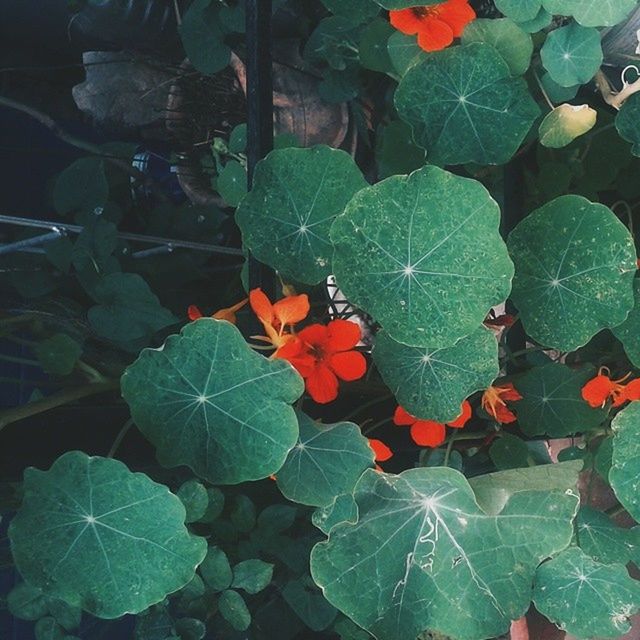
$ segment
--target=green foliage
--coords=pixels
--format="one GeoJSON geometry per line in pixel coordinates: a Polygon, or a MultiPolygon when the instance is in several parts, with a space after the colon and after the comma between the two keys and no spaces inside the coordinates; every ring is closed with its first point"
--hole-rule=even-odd
{"type": "Polygon", "coordinates": [[[638,468],[640,461],[639,449],[640,445],[640,402],[634,402],[622,410],[614,419],[611,425],[614,433],[612,462],[609,474],[609,481],[619,501],[636,521],[640,520],[640,495],[639,491],[640,475],[638,468]]]}
{"type": "Polygon", "coordinates": [[[616,128],[622,138],[632,143],[632,153],[636,156],[640,156],[640,126],[638,125],[640,113],[640,94],[633,94],[624,102],[617,115],[615,121],[616,128]]]}
{"type": "Polygon", "coordinates": [[[640,278],[634,278],[634,306],[624,322],[616,327],[612,327],[613,334],[622,342],[625,352],[629,359],[635,367],[640,367],[640,278]]]}
{"type": "Polygon", "coordinates": [[[46,372],[58,375],[68,375],[73,371],[74,367],[82,352],[82,346],[68,335],[63,333],[58,333],[39,342],[34,349],[37,357],[46,372]]]}
{"type": "Polygon", "coordinates": [[[236,591],[229,589],[222,592],[218,600],[218,607],[219,611],[225,620],[235,629],[239,631],[244,631],[251,625],[251,615],[242,596],[236,591]]]}
{"type": "Polygon", "coordinates": [[[76,215],[95,212],[95,210],[105,206],[109,196],[109,187],[105,172],[104,161],[100,158],[90,157],[77,160],[67,167],[58,177],[55,183],[53,193],[53,203],[57,212],[62,215],[76,215]]]}
{"type": "Polygon", "coordinates": [[[568,16],[573,16],[578,23],[586,27],[612,26],[622,21],[632,10],[637,4],[636,0],[542,0],[543,5],[550,13],[568,16]]]}
{"type": "Polygon", "coordinates": [[[233,581],[231,586],[237,589],[241,589],[250,594],[254,594],[258,593],[267,587],[271,581],[273,573],[273,565],[258,559],[250,559],[239,563],[233,567],[233,581]]]}
{"type": "Polygon", "coordinates": [[[551,148],[560,148],[569,144],[576,138],[591,130],[596,122],[596,111],[585,105],[576,106],[567,104],[562,104],[546,115],[539,127],[539,136],[541,145],[551,148]]]}

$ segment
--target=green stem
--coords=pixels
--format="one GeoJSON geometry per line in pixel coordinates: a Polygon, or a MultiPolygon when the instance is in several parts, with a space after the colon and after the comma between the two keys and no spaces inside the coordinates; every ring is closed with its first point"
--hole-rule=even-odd
{"type": "Polygon", "coordinates": [[[132,418],[129,418],[120,430],[115,439],[107,455],[107,458],[112,458],[122,442],[122,441],[129,430],[134,423],[132,418]]]}
{"type": "Polygon", "coordinates": [[[19,357],[15,356],[11,356],[4,354],[0,354],[0,360],[4,360],[4,361],[36,367],[41,368],[41,364],[37,360],[19,357]]]}
{"type": "Polygon", "coordinates": [[[388,417],[386,418],[381,420],[375,423],[365,430],[363,431],[363,435],[367,436],[374,431],[385,424],[392,421],[392,417],[388,417]]]}
{"type": "Polygon", "coordinates": [[[605,510],[604,513],[610,517],[613,518],[624,513],[626,513],[626,511],[625,507],[620,504],[605,510]]]}
{"type": "Polygon", "coordinates": [[[100,372],[90,365],[79,359],[76,364],[77,369],[85,373],[90,381],[96,383],[101,383],[107,380],[100,372]]]}
{"type": "Polygon", "coordinates": [[[458,431],[456,428],[452,433],[448,441],[443,463],[443,466],[448,467],[448,465],[453,446],[453,445],[457,438],[458,431]]]}
{"type": "Polygon", "coordinates": [[[94,383],[68,389],[62,390],[44,398],[43,399],[0,412],[0,431],[8,425],[23,419],[39,414],[82,398],[103,393],[117,389],[119,386],[119,381],[115,380],[109,380],[101,383],[94,383]]]}

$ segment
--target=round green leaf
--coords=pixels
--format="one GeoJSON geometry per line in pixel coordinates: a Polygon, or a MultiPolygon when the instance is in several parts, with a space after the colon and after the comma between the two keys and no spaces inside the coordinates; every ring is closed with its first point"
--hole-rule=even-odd
{"type": "Polygon", "coordinates": [[[637,562],[640,550],[640,538],[639,527],[628,529],[619,527],[604,513],[587,506],[582,506],[576,518],[577,542],[582,550],[598,562],[609,564],[619,563],[624,564],[630,561],[637,562]]]}
{"type": "Polygon", "coordinates": [[[303,392],[303,380],[289,363],[280,359],[268,360],[251,349],[235,326],[227,322],[206,318],[188,324],[179,335],[170,336],[160,350],[146,349],[122,376],[122,394],[129,405],[136,425],[156,447],[158,459],[165,466],[187,465],[199,476],[217,484],[233,484],[267,477],[279,469],[296,441],[298,431],[295,413],[290,406],[303,392]]]}
{"type": "Polygon", "coordinates": [[[520,311],[522,321],[528,334],[543,345],[567,351],[573,350],[587,343],[600,329],[619,325],[626,317],[633,304],[633,275],[636,268],[636,255],[631,233],[605,205],[592,203],[580,196],[568,195],[559,197],[528,215],[510,234],[507,242],[516,270],[511,297],[520,311]]]}
{"type": "Polygon", "coordinates": [[[396,119],[378,130],[376,150],[376,158],[378,166],[378,174],[381,179],[396,174],[407,174],[425,165],[425,152],[413,142],[410,125],[396,119]]]}
{"type": "Polygon", "coordinates": [[[609,474],[609,481],[619,501],[636,521],[640,521],[640,402],[632,402],[615,416],[611,426],[614,432],[612,464],[609,474]]]}
{"type": "Polygon", "coordinates": [[[191,536],[184,526],[185,510],[178,498],[143,474],[130,472],[125,465],[116,460],[94,457],[76,451],[63,454],[47,472],[31,468],[25,471],[23,504],[10,524],[9,532],[15,564],[24,578],[48,595],[62,599],[101,618],[116,618],[128,613],[137,613],[160,601],[189,582],[207,550],[204,539],[191,536]]]}
{"type": "Polygon", "coordinates": [[[387,41],[391,35],[397,32],[386,19],[376,18],[366,26],[360,38],[358,46],[360,63],[364,68],[384,73],[392,71],[393,67],[387,48],[387,41]]]}
{"type": "Polygon", "coordinates": [[[228,588],[231,584],[233,577],[233,573],[226,554],[223,550],[218,547],[214,546],[208,549],[206,556],[199,568],[200,573],[205,583],[214,591],[222,591],[228,588]]]}
{"type": "Polygon", "coordinates": [[[349,493],[364,470],[373,466],[374,456],[366,438],[361,435],[359,427],[353,423],[343,422],[332,424],[322,424],[316,422],[303,413],[298,413],[300,432],[298,442],[289,454],[283,466],[276,474],[277,483],[284,496],[293,501],[313,506],[328,506],[338,494],[349,493]]]}
{"type": "Polygon", "coordinates": [[[634,306],[624,322],[620,325],[612,329],[613,334],[622,342],[626,355],[634,366],[640,368],[640,277],[634,280],[634,306]]]}
{"type": "Polygon", "coordinates": [[[52,617],[45,617],[37,621],[34,630],[36,640],[64,640],[66,634],[64,630],[52,617]]]}
{"type": "Polygon", "coordinates": [[[407,640],[428,629],[457,638],[489,638],[505,633],[512,620],[521,617],[529,607],[533,574],[540,561],[566,547],[572,536],[572,520],[578,505],[578,496],[569,491],[522,491],[509,498],[500,514],[488,515],[479,508],[467,480],[457,471],[443,467],[411,469],[397,476],[367,470],[356,486],[355,494],[359,515],[357,523],[339,524],[331,530],[328,540],[315,546],[311,555],[311,573],[328,600],[375,637],[391,640],[407,640]],[[452,602],[457,605],[452,616],[452,602]]]}
{"type": "Polygon", "coordinates": [[[539,137],[541,145],[551,148],[561,148],[569,144],[576,138],[591,130],[596,122],[597,112],[586,104],[576,105],[562,104],[546,115],[539,127],[539,137]]]}
{"type": "Polygon", "coordinates": [[[57,212],[62,215],[92,212],[97,208],[105,206],[109,196],[109,187],[106,177],[103,158],[89,157],[76,160],[60,174],[56,180],[53,191],[53,203],[57,212]]]}
{"type": "Polygon", "coordinates": [[[568,16],[573,16],[577,22],[586,27],[612,26],[622,21],[637,5],[637,0],[542,0],[544,7],[552,14],[568,16]]]}
{"type": "Polygon", "coordinates": [[[606,412],[598,408],[591,408],[581,395],[581,388],[596,374],[592,367],[573,369],[559,363],[551,363],[546,365],[534,367],[517,379],[515,385],[523,399],[514,403],[518,418],[518,423],[523,432],[529,436],[547,435],[557,438],[591,430],[599,426],[606,417],[606,412]]]}
{"type": "Polygon", "coordinates": [[[218,191],[228,205],[234,207],[238,205],[247,192],[247,173],[245,168],[237,161],[231,159],[224,167],[220,173],[217,180],[216,185],[218,191]]]}
{"type": "Polygon", "coordinates": [[[528,33],[536,33],[549,26],[553,20],[553,16],[543,8],[541,8],[537,15],[533,19],[518,23],[519,27],[528,33]]]}
{"type": "Polygon", "coordinates": [[[473,42],[484,42],[494,46],[508,65],[513,76],[524,74],[529,67],[533,50],[533,44],[531,36],[520,28],[514,21],[508,18],[502,19],[477,19],[468,24],[462,35],[462,44],[469,44],[473,42]]]}
{"type": "Polygon", "coordinates": [[[233,581],[231,586],[236,589],[242,589],[250,594],[255,594],[266,588],[270,583],[272,578],[274,565],[258,559],[250,559],[239,563],[233,567],[233,581]]]}
{"type": "Polygon", "coordinates": [[[489,451],[489,455],[496,468],[500,470],[508,470],[521,468],[525,468],[530,465],[531,459],[529,449],[526,442],[517,436],[505,432],[498,438],[493,443],[489,451]]]}
{"type": "Polygon", "coordinates": [[[544,66],[553,80],[564,87],[587,83],[595,74],[602,64],[603,56],[599,33],[596,29],[582,26],[576,23],[571,23],[566,26],[552,31],[548,36],[541,50],[541,57],[544,66]]]}
{"type": "Polygon", "coordinates": [[[175,624],[176,632],[179,634],[180,640],[202,640],[206,634],[206,626],[204,622],[195,618],[183,618],[176,620],[175,624]]]}
{"type": "Polygon", "coordinates": [[[446,347],[472,332],[481,324],[490,308],[504,300],[509,293],[513,267],[498,231],[500,216],[499,207],[480,183],[470,179],[459,177],[433,166],[427,166],[407,176],[394,176],[359,192],[332,225],[331,238],[335,248],[333,268],[338,284],[350,301],[361,307],[379,321],[393,339],[413,346],[446,347]]]}
{"type": "Polygon", "coordinates": [[[245,631],[251,625],[251,615],[242,596],[237,592],[233,590],[225,590],[220,596],[218,600],[218,608],[220,613],[223,617],[232,627],[238,631],[245,631]]]}
{"type": "Polygon", "coordinates": [[[196,480],[189,480],[181,485],[176,494],[185,507],[186,511],[185,522],[192,522],[200,520],[205,515],[209,501],[207,490],[201,483],[196,480]]]}
{"type": "Polygon", "coordinates": [[[575,85],[571,87],[564,87],[555,82],[551,77],[549,73],[545,72],[540,79],[541,85],[551,102],[556,103],[563,103],[575,98],[581,85],[575,85]]]}
{"type": "Polygon", "coordinates": [[[583,639],[598,637],[617,637],[630,630],[629,618],[640,608],[640,583],[630,578],[625,567],[620,564],[599,564],[577,547],[571,547],[538,568],[535,578],[533,599],[536,607],[541,613],[571,634],[583,639]]]}
{"type": "Polygon", "coordinates": [[[625,140],[632,143],[631,153],[636,156],[640,157],[640,93],[634,93],[626,99],[616,116],[615,121],[615,126],[620,136],[625,140]]]}
{"type": "Polygon", "coordinates": [[[374,361],[383,379],[392,391],[401,406],[413,415],[446,423],[455,419],[460,413],[462,401],[474,392],[488,387],[499,374],[498,345],[493,333],[482,326],[450,347],[437,349],[410,347],[393,340],[384,330],[377,334],[373,351],[374,361]]]}
{"type": "Polygon", "coordinates": [[[230,519],[233,524],[240,532],[247,533],[255,527],[256,523],[256,507],[252,500],[246,495],[240,494],[233,497],[230,512],[230,519]]]}
{"type": "Polygon", "coordinates": [[[426,149],[428,161],[439,165],[468,163],[500,164],[508,161],[518,148],[539,113],[539,109],[522,78],[512,78],[509,66],[493,46],[482,42],[475,42],[468,45],[458,46],[433,53],[410,68],[401,80],[395,95],[395,104],[401,118],[412,125],[415,141],[426,149]]]}
{"type": "Polygon", "coordinates": [[[495,0],[495,5],[498,10],[506,16],[516,22],[523,22],[533,20],[538,14],[541,8],[542,4],[541,0],[495,0]]]}
{"type": "Polygon", "coordinates": [[[290,148],[273,151],[257,165],[252,191],[242,200],[236,212],[236,220],[243,234],[243,241],[256,258],[278,270],[285,278],[309,284],[318,284],[331,273],[332,248],[329,239],[329,230],[335,217],[342,212],[352,196],[367,184],[351,156],[343,151],[319,145],[312,148],[290,148]]]}
{"type": "Polygon", "coordinates": [[[34,348],[35,353],[44,370],[48,373],[59,375],[67,375],[72,372],[78,359],[82,353],[82,349],[81,345],[66,334],[58,333],[41,341],[34,348]]]}
{"type": "Polygon", "coordinates": [[[33,621],[37,620],[47,615],[48,611],[48,602],[46,597],[39,588],[33,586],[25,582],[20,582],[7,594],[6,599],[8,611],[15,617],[22,620],[33,621]]]}
{"type": "Polygon", "coordinates": [[[412,65],[421,60],[426,59],[427,53],[418,46],[416,37],[406,35],[400,32],[397,32],[390,36],[387,42],[387,50],[393,66],[396,72],[402,77],[412,65]]]}

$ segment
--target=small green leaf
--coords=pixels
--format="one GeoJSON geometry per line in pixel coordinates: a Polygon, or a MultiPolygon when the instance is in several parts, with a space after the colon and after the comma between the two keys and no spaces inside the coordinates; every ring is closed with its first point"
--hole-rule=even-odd
{"type": "Polygon", "coordinates": [[[489,451],[490,458],[499,470],[517,469],[530,466],[530,457],[529,450],[525,441],[514,435],[507,433],[503,433],[500,437],[495,440],[489,451]]]}
{"type": "Polygon", "coordinates": [[[230,160],[224,167],[218,177],[216,185],[218,191],[228,205],[236,207],[242,199],[247,194],[247,174],[246,170],[240,163],[235,160],[230,160]]]}
{"type": "Polygon", "coordinates": [[[82,614],[80,607],[71,605],[65,601],[55,598],[48,598],[48,609],[50,614],[65,631],[72,631],[76,629],[80,626],[82,614]]]}
{"type": "Polygon", "coordinates": [[[543,8],[541,8],[537,15],[533,19],[518,23],[518,26],[525,31],[532,34],[540,31],[551,25],[553,18],[552,14],[551,14],[543,8]]]}
{"type": "Polygon", "coordinates": [[[409,68],[418,62],[427,58],[427,53],[418,46],[416,37],[406,35],[400,32],[396,32],[390,36],[387,42],[387,50],[393,67],[398,74],[402,76],[407,72],[409,68]]]}
{"type": "Polygon", "coordinates": [[[319,632],[325,630],[331,625],[337,614],[336,608],[329,603],[311,580],[303,578],[288,582],[282,591],[282,595],[284,599],[303,622],[313,631],[319,632]]]}
{"type": "Polygon", "coordinates": [[[581,394],[582,387],[596,374],[592,366],[578,369],[573,369],[559,363],[551,363],[534,367],[515,380],[515,386],[523,398],[514,403],[518,418],[518,423],[523,432],[529,436],[547,435],[557,438],[591,430],[603,423],[607,413],[602,409],[590,407],[581,394]]]}
{"type": "Polygon", "coordinates": [[[231,586],[236,589],[242,589],[250,594],[254,594],[258,593],[267,587],[271,581],[273,573],[274,565],[258,559],[251,559],[238,563],[233,568],[233,581],[231,586]]]}
{"type": "Polygon", "coordinates": [[[520,311],[522,321],[528,334],[543,345],[567,351],[573,350],[585,344],[602,328],[614,327],[624,321],[633,305],[633,279],[636,268],[636,252],[631,234],[609,208],[574,195],[566,195],[555,199],[528,215],[510,234],[507,243],[516,268],[511,298],[520,311]]]}
{"type": "Polygon", "coordinates": [[[316,422],[303,413],[298,413],[300,435],[297,443],[289,454],[283,466],[276,474],[277,483],[284,496],[293,501],[313,506],[326,506],[331,504],[336,495],[350,492],[364,470],[373,466],[374,456],[366,438],[361,435],[360,428],[353,423],[343,422],[332,424],[322,424],[316,422]]]}
{"type": "Polygon", "coordinates": [[[576,85],[569,87],[564,87],[560,85],[552,79],[549,73],[545,72],[540,79],[543,88],[551,102],[556,103],[564,103],[575,98],[581,85],[576,85]]]}
{"type": "Polygon", "coordinates": [[[185,522],[194,522],[199,520],[205,515],[209,502],[207,490],[201,483],[196,480],[189,480],[181,485],[176,494],[185,507],[186,511],[185,522]]]}
{"type": "Polygon", "coordinates": [[[183,618],[176,620],[175,626],[176,630],[181,640],[202,640],[206,634],[206,625],[200,620],[193,618],[183,618]]]}
{"type": "Polygon", "coordinates": [[[34,631],[36,640],[64,640],[66,634],[63,628],[51,617],[44,617],[36,622],[34,631]]]}
{"type": "Polygon", "coordinates": [[[600,442],[595,455],[594,464],[596,470],[603,480],[608,481],[609,473],[612,465],[613,447],[613,437],[607,437],[600,442]]]}
{"type": "Polygon", "coordinates": [[[266,477],[279,470],[298,436],[297,419],[291,405],[303,392],[303,380],[289,363],[280,359],[268,360],[251,349],[235,326],[227,322],[206,318],[188,324],[179,335],[169,337],[161,350],[144,350],[122,377],[122,394],[129,405],[136,425],[155,446],[160,462],[166,466],[188,465],[201,477],[218,484],[232,484],[266,477]]]}
{"type": "Polygon", "coordinates": [[[25,471],[23,504],[9,525],[9,536],[16,565],[23,577],[50,596],[62,599],[99,617],[112,619],[130,613],[137,613],[158,602],[190,581],[197,566],[205,555],[205,540],[190,535],[184,526],[184,508],[178,498],[143,474],[131,472],[118,460],[94,457],[76,451],[63,454],[47,472],[30,468],[25,471]]]}
{"type": "Polygon", "coordinates": [[[513,267],[498,231],[500,216],[499,206],[479,182],[454,175],[434,166],[427,166],[407,176],[393,176],[357,193],[341,216],[336,219],[330,232],[334,247],[333,272],[341,289],[349,300],[371,314],[395,341],[414,346],[448,347],[480,326],[490,307],[503,301],[509,293],[513,267]]]}
{"type": "Polygon", "coordinates": [[[77,159],[61,173],[56,180],[53,191],[53,203],[57,213],[62,215],[92,213],[95,209],[105,206],[109,196],[109,188],[105,173],[104,162],[101,158],[93,157],[77,159]]]}
{"type": "Polygon", "coordinates": [[[236,630],[241,631],[247,630],[251,623],[251,615],[242,596],[238,592],[231,590],[227,590],[222,592],[218,601],[218,608],[220,613],[229,624],[236,630]]]}
{"type": "Polygon", "coordinates": [[[592,129],[596,122],[597,112],[586,104],[576,105],[562,104],[546,115],[539,127],[539,137],[541,145],[551,148],[561,148],[567,145],[580,136],[592,129]]]}
{"type": "Polygon", "coordinates": [[[209,523],[215,521],[223,511],[225,500],[224,494],[217,487],[211,487],[207,489],[208,504],[205,512],[199,521],[209,523]]]}
{"type": "Polygon", "coordinates": [[[233,153],[242,153],[246,150],[247,136],[247,126],[245,122],[234,127],[229,137],[229,151],[233,153]]]}
{"type": "Polygon", "coordinates": [[[637,5],[637,0],[542,0],[544,6],[550,13],[554,14],[574,17],[577,22],[586,27],[612,26],[622,21],[637,5]]]}
{"type": "Polygon", "coordinates": [[[541,56],[544,67],[549,73],[553,80],[564,87],[587,83],[595,74],[602,64],[603,56],[599,33],[596,29],[581,26],[575,22],[552,31],[548,36],[541,50],[541,56]]]}
{"type": "Polygon", "coordinates": [[[624,564],[630,561],[636,562],[640,555],[640,527],[629,529],[618,527],[605,513],[584,505],[578,513],[576,519],[577,541],[581,549],[595,560],[607,564],[619,563],[624,564]]]}
{"type": "Polygon", "coordinates": [[[516,22],[523,22],[533,20],[538,14],[541,8],[542,0],[495,0],[495,5],[498,10],[506,16],[516,22]]]}
{"type": "Polygon", "coordinates": [[[402,78],[395,94],[395,105],[400,117],[412,126],[415,141],[427,150],[427,160],[438,165],[462,164],[474,162],[481,164],[501,164],[509,160],[518,148],[540,111],[522,78],[512,78],[509,66],[494,47],[481,41],[431,53],[427,58],[412,66],[402,78]]]}
{"type": "Polygon", "coordinates": [[[241,203],[236,212],[236,220],[243,234],[243,242],[258,259],[275,268],[287,279],[308,284],[318,284],[331,273],[332,247],[328,237],[331,224],[337,215],[341,214],[352,196],[367,185],[352,157],[345,152],[324,146],[303,149],[291,148],[273,151],[257,165],[253,188],[241,203]]]}
{"type": "Polygon", "coordinates": [[[233,497],[230,513],[230,520],[239,531],[245,533],[249,532],[255,527],[256,521],[256,510],[255,505],[252,500],[245,495],[241,494],[233,497]]]}
{"type": "Polygon", "coordinates": [[[615,126],[620,136],[625,140],[633,144],[631,150],[634,156],[640,157],[640,94],[636,93],[628,97],[623,104],[616,116],[615,121],[615,126]]]}
{"type": "Polygon", "coordinates": [[[374,361],[383,379],[395,395],[398,403],[412,415],[441,422],[452,422],[460,413],[462,402],[473,392],[487,388],[499,374],[498,345],[493,332],[479,326],[474,332],[458,341],[453,346],[441,349],[410,347],[393,340],[384,330],[377,333],[373,353],[374,361]]]}
{"type": "Polygon", "coordinates": [[[376,18],[366,26],[360,37],[358,48],[359,48],[359,59],[360,63],[364,68],[383,73],[394,70],[387,48],[387,41],[392,34],[397,32],[386,19],[376,18]]]}
{"type": "Polygon", "coordinates": [[[612,465],[609,474],[609,482],[619,501],[636,521],[640,521],[640,402],[632,402],[615,416],[611,426],[614,432],[613,445],[612,465]]]}
{"type": "Polygon", "coordinates": [[[410,126],[402,121],[396,120],[379,129],[377,138],[376,155],[376,160],[378,164],[378,174],[381,179],[396,174],[406,174],[418,169],[425,164],[425,152],[413,142],[410,126]]]}
{"type": "Polygon", "coordinates": [[[275,534],[280,533],[290,528],[294,522],[298,511],[296,507],[292,505],[280,504],[268,505],[258,516],[257,521],[257,527],[260,534],[268,537],[275,534]]]}
{"type": "Polygon", "coordinates": [[[44,370],[48,373],[59,375],[67,375],[71,373],[75,367],[75,365],[82,353],[82,346],[66,334],[58,333],[37,343],[34,349],[36,355],[44,370]]]}
{"type": "Polygon", "coordinates": [[[17,618],[29,621],[35,621],[45,616],[48,612],[48,601],[40,589],[25,582],[20,582],[7,594],[7,607],[10,613],[17,618]]]}
{"type": "Polygon", "coordinates": [[[571,634],[584,640],[596,637],[617,637],[630,630],[629,618],[640,609],[640,583],[630,578],[624,566],[620,564],[600,564],[593,560],[577,547],[572,547],[539,566],[535,578],[533,599],[537,610],[571,634]]]}
{"type": "Polygon", "coordinates": [[[531,36],[520,28],[514,21],[508,18],[498,19],[484,19],[480,18],[473,21],[466,26],[461,39],[462,45],[474,42],[484,42],[495,47],[508,65],[513,76],[523,75],[529,67],[533,50],[533,44],[531,36]]]}
{"type": "Polygon", "coordinates": [[[228,588],[231,584],[233,577],[232,570],[227,557],[224,551],[217,546],[209,547],[205,558],[199,568],[200,573],[206,585],[215,591],[222,591],[228,588]]]}

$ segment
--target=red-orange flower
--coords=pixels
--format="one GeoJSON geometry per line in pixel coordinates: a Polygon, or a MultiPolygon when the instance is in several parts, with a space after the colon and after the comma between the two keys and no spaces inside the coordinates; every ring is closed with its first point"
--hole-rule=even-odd
{"type": "MultiPolygon", "coordinates": [[[[245,299],[227,308],[223,308],[215,312],[211,317],[220,320],[225,320],[233,324],[236,324],[236,312],[242,308],[248,301],[248,298],[245,299]]],[[[187,310],[187,314],[190,320],[193,321],[204,317],[200,309],[195,305],[190,305],[187,310]]]]}
{"type": "Polygon", "coordinates": [[[335,319],[327,325],[313,324],[301,330],[296,336],[296,340],[279,349],[278,357],[287,359],[305,379],[306,390],[317,403],[328,403],[335,399],[338,392],[338,380],[353,381],[363,376],[366,371],[366,358],[359,352],[353,350],[361,338],[360,326],[347,320],[335,319]]]}
{"type": "MultiPolygon", "coordinates": [[[[420,446],[429,447],[437,447],[445,441],[446,433],[446,425],[437,421],[420,419],[410,414],[403,407],[399,406],[395,410],[393,421],[397,426],[411,426],[410,434],[415,443],[420,446]]],[[[460,428],[464,426],[471,416],[471,405],[465,400],[461,407],[461,413],[454,421],[447,423],[449,427],[460,428]]]]}
{"type": "Polygon", "coordinates": [[[392,450],[384,443],[381,440],[369,438],[368,441],[370,448],[375,452],[375,458],[376,462],[384,462],[390,459],[393,455],[392,450]]]}
{"type": "Polygon", "coordinates": [[[632,381],[626,385],[622,384],[631,375],[630,373],[620,379],[614,380],[610,379],[610,370],[606,367],[601,367],[597,375],[586,383],[582,388],[581,394],[584,400],[593,408],[604,407],[607,401],[611,400],[612,406],[616,407],[620,406],[628,400],[636,400],[640,399],[640,380],[638,379],[632,381]]]}
{"type": "Polygon", "coordinates": [[[467,0],[448,0],[439,4],[389,11],[390,23],[402,33],[409,35],[418,34],[418,46],[427,51],[434,51],[443,49],[451,44],[454,38],[461,36],[465,26],[477,16],[467,0]]]}
{"type": "Polygon", "coordinates": [[[481,401],[482,408],[499,423],[504,424],[508,424],[516,421],[517,417],[507,406],[505,401],[514,401],[522,399],[521,395],[514,387],[512,383],[508,383],[502,386],[490,386],[483,394],[481,401]]]}

